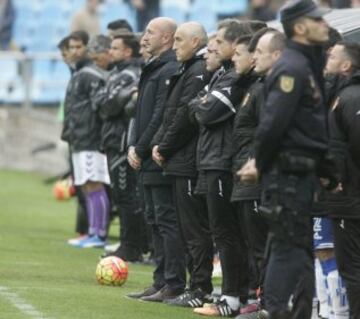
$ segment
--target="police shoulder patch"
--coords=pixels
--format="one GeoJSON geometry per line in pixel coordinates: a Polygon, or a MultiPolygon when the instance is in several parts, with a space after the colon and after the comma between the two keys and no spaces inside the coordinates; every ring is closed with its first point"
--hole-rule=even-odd
{"type": "Polygon", "coordinates": [[[295,81],[294,77],[286,75],[282,75],[280,78],[280,88],[283,92],[288,93],[292,92],[294,88],[295,81]]]}

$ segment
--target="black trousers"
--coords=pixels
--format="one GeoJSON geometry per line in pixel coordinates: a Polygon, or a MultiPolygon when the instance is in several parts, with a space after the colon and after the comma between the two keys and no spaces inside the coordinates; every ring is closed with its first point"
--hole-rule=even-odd
{"type": "Polygon", "coordinates": [[[356,319],[360,318],[360,220],[336,219],[333,222],[334,233],[335,253],[339,272],[345,282],[348,298],[350,310],[350,319],[356,319]]]}
{"type": "Polygon", "coordinates": [[[315,175],[309,174],[298,176],[281,173],[274,168],[271,172],[263,175],[262,184],[263,189],[261,209],[269,219],[270,231],[273,237],[271,243],[264,288],[265,294],[265,308],[270,314],[272,319],[276,318],[287,318],[310,319],[312,311],[312,301],[314,286],[314,277],[312,245],[312,219],[309,213],[311,207],[315,185],[315,175]],[[294,304],[291,315],[288,308],[289,299],[292,294],[294,295],[294,304]]]}
{"type": "Polygon", "coordinates": [[[196,185],[196,178],[191,178],[176,176],[174,179],[174,187],[175,201],[182,237],[188,253],[191,259],[190,279],[189,286],[190,290],[194,290],[198,288],[207,293],[211,293],[213,289],[211,280],[212,276],[213,262],[213,243],[210,230],[206,201],[204,197],[194,194],[194,189],[196,185]]]}
{"type": "Polygon", "coordinates": [[[245,200],[237,202],[237,206],[238,216],[242,232],[248,244],[251,270],[250,272],[253,277],[254,288],[260,288],[261,304],[263,301],[263,287],[265,278],[266,264],[265,252],[269,229],[267,221],[258,209],[260,200],[245,200]]]}
{"type": "Polygon", "coordinates": [[[167,285],[172,289],[181,291],[185,288],[186,280],[185,259],[184,248],[182,244],[178,222],[173,200],[173,191],[171,185],[145,185],[143,189],[146,209],[146,217],[147,223],[151,226],[154,249],[154,254],[156,266],[153,274],[154,286],[159,289],[165,285],[167,285]]]}
{"type": "Polygon", "coordinates": [[[88,217],[86,207],[86,202],[84,193],[80,186],[76,186],[75,189],[77,200],[77,201],[76,224],[75,229],[77,233],[82,234],[87,234],[88,232],[88,217]]]}
{"type": "Polygon", "coordinates": [[[137,190],[135,171],[130,167],[126,159],[126,155],[113,152],[107,152],[107,157],[111,183],[111,200],[113,205],[115,205],[119,213],[120,221],[120,237],[121,247],[125,255],[138,256],[141,252],[141,220],[143,217],[139,208],[139,200],[137,190]]]}
{"type": "Polygon", "coordinates": [[[246,301],[248,294],[248,275],[247,252],[246,245],[238,225],[236,209],[235,205],[230,201],[232,190],[232,173],[223,171],[205,171],[207,190],[206,197],[209,215],[210,226],[214,239],[217,248],[219,253],[223,276],[222,287],[222,294],[225,295],[240,297],[242,301],[246,301]]]}

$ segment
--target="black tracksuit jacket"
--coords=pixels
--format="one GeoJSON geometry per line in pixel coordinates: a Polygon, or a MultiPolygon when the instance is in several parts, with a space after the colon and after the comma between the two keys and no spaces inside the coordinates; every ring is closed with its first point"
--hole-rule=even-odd
{"type": "Polygon", "coordinates": [[[152,145],[159,145],[159,152],[165,159],[164,170],[165,174],[176,176],[197,177],[196,162],[196,150],[198,138],[198,126],[190,121],[189,110],[189,102],[203,89],[210,79],[211,75],[206,69],[206,65],[203,56],[203,50],[200,50],[196,55],[182,65],[177,73],[171,77],[166,101],[164,117],[162,124],[153,141],[152,145]]]}
{"type": "Polygon", "coordinates": [[[232,164],[232,156],[233,152],[232,141],[233,122],[236,111],[235,107],[239,100],[243,98],[245,91],[243,88],[244,84],[236,73],[231,62],[226,60],[223,64],[221,73],[216,73],[217,79],[211,86],[206,95],[202,98],[200,103],[193,105],[196,119],[200,125],[200,132],[197,150],[197,168],[200,170],[214,170],[231,172],[232,164]]]}
{"type": "Polygon", "coordinates": [[[340,174],[340,181],[344,190],[337,194],[327,193],[324,201],[325,211],[329,213],[331,217],[340,218],[360,219],[360,71],[357,71],[349,77],[340,82],[340,86],[330,107],[329,116],[330,150],[335,159],[337,170],[340,174]]]}
{"type": "Polygon", "coordinates": [[[264,101],[264,88],[263,79],[253,72],[244,77],[244,81],[247,77],[247,83],[248,90],[241,102],[237,107],[237,112],[235,116],[233,127],[233,162],[234,184],[232,196],[233,201],[247,200],[260,199],[260,187],[258,184],[254,185],[247,185],[241,182],[239,177],[234,174],[251,158],[254,158],[254,139],[256,130],[260,120],[260,116],[264,101]]]}

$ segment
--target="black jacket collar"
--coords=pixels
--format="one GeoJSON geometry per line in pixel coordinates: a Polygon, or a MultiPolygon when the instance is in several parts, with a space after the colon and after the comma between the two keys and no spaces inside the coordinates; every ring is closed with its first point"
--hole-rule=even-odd
{"type": "Polygon", "coordinates": [[[120,72],[132,64],[131,61],[131,60],[127,61],[119,61],[114,63],[114,66],[118,72],[120,72]]]}
{"type": "Polygon", "coordinates": [[[351,74],[345,81],[348,87],[348,85],[360,84],[360,70],[357,70],[351,74]]]}
{"type": "Polygon", "coordinates": [[[222,62],[222,66],[224,69],[226,71],[234,67],[233,62],[230,60],[225,60],[222,62]]]}
{"type": "Polygon", "coordinates": [[[288,48],[298,51],[302,54],[309,60],[311,68],[318,82],[318,83],[324,93],[323,85],[324,81],[323,72],[325,66],[326,60],[326,54],[323,46],[317,45],[306,45],[290,40],[288,40],[287,44],[288,48]]]}
{"type": "Polygon", "coordinates": [[[183,73],[186,70],[197,61],[202,60],[204,59],[204,55],[205,53],[204,48],[202,48],[196,52],[190,59],[182,63],[179,69],[179,73],[183,73]]]}
{"type": "Polygon", "coordinates": [[[89,65],[92,64],[92,61],[88,58],[87,57],[83,59],[78,61],[75,65],[75,71],[78,71],[84,67],[89,65]]]}
{"type": "Polygon", "coordinates": [[[159,56],[150,60],[146,65],[145,68],[156,68],[168,62],[176,60],[175,52],[171,49],[168,50],[164,52],[159,56]]]}

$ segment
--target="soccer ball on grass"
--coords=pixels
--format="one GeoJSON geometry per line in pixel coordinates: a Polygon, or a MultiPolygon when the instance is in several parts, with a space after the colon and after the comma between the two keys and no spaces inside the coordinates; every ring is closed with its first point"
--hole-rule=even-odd
{"type": "Polygon", "coordinates": [[[67,178],[67,179],[60,180],[55,183],[53,189],[53,193],[56,199],[60,201],[69,199],[73,196],[75,195],[75,188],[71,179],[67,178]]]}
{"type": "Polygon", "coordinates": [[[96,270],[96,276],[97,280],[101,285],[118,286],[122,286],[126,282],[128,275],[128,267],[127,263],[120,258],[114,256],[110,256],[102,259],[98,264],[96,270]]]}

